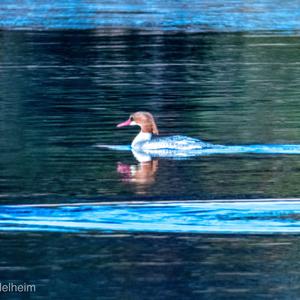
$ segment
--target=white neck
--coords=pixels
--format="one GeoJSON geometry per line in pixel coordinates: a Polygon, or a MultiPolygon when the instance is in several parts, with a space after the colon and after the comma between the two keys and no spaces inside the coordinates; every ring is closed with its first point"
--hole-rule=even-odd
{"type": "Polygon", "coordinates": [[[136,144],[143,142],[150,141],[152,136],[152,134],[151,133],[147,133],[140,131],[140,133],[136,136],[132,142],[131,146],[134,148],[139,145],[136,144]]]}

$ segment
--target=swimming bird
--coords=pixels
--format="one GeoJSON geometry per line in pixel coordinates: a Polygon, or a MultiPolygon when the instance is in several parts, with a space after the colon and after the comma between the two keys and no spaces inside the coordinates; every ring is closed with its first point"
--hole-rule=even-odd
{"type": "Polygon", "coordinates": [[[126,126],[139,126],[141,129],[138,135],[134,139],[131,144],[132,149],[137,150],[158,150],[162,149],[181,150],[190,150],[201,149],[210,147],[211,144],[203,142],[201,140],[185,136],[179,135],[160,137],[158,129],[156,123],[152,114],[148,112],[139,111],[134,113],[130,115],[129,119],[117,125],[118,128],[126,126]]]}

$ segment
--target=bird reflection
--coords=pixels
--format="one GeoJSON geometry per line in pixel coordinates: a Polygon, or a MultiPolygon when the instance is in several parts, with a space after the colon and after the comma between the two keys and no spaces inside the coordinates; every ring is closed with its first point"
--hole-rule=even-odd
{"type": "Polygon", "coordinates": [[[137,189],[137,193],[142,194],[146,193],[145,188],[150,187],[155,181],[155,176],[158,169],[158,160],[151,160],[149,161],[140,162],[140,163],[136,165],[131,165],[119,162],[117,165],[117,171],[122,177],[122,181],[127,183],[131,183],[135,185],[137,189]]]}

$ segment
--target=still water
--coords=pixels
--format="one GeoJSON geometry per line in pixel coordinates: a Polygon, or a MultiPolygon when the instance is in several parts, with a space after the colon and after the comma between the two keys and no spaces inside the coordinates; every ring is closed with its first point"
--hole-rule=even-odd
{"type": "MultiPolygon", "coordinates": [[[[0,64],[0,158],[1,169],[0,178],[1,222],[0,278],[2,282],[11,280],[37,284],[38,298],[120,299],[294,299],[299,293],[299,202],[281,206],[265,201],[263,207],[254,202],[243,208],[241,199],[274,198],[297,198],[300,193],[299,179],[300,155],[271,153],[211,153],[179,160],[170,158],[155,158],[147,164],[140,164],[131,152],[100,148],[95,145],[128,145],[137,133],[137,128],[115,129],[116,124],[127,119],[130,113],[144,109],[153,113],[162,134],[181,134],[198,138],[211,143],[232,146],[262,144],[300,144],[300,68],[299,37],[285,34],[241,33],[192,33],[173,31],[147,31],[121,28],[78,31],[1,31],[0,64]],[[166,225],[197,226],[203,219],[220,231],[212,231],[168,230],[166,225]],[[147,204],[131,210],[128,205],[117,211],[100,203],[117,203],[143,200],[147,204]],[[162,200],[177,201],[181,207],[159,206],[161,214],[151,208],[162,200]],[[90,228],[59,226],[58,222],[78,222],[89,221],[90,228]],[[236,200],[235,204],[231,202],[212,210],[210,206],[213,199],[236,200]],[[268,224],[257,236],[252,228],[243,231],[250,223],[257,227],[268,224]],[[185,200],[202,199],[201,205],[190,207],[185,200]],[[224,224],[233,224],[237,232],[221,230],[224,224]],[[66,206],[42,208],[41,204],[62,204],[66,206]],[[120,220],[118,229],[104,227],[120,220]],[[105,219],[112,211],[119,218],[105,219]],[[25,208],[17,206],[24,204],[39,205],[25,208]],[[88,205],[97,201],[96,209],[88,205]],[[135,234],[132,228],[141,228],[135,234]],[[18,227],[20,222],[28,226],[18,227]]],[[[17,295],[10,294],[10,299],[19,299],[17,295]]]]}

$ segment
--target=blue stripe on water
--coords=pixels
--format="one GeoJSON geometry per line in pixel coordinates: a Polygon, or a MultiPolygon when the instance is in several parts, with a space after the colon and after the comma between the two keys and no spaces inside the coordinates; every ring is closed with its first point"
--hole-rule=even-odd
{"type": "Polygon", "coordinates": [[[285,1],[255,0],[245,2],[241,0],[229,1],[224,0],[182,1],[175,0],[165,1],[154,0],[142,1],[130,1],[112,0],[106,1],[84,0],[63,1],[55,0],[28,0],[24,1],[6,0],[1,0],[0,7],[0,28],[35,29],[77,29],[116,28],[135,28],[165,30],[182,30],[194,32],[213,31],[225,31],[278,30],[292,31],[299,30],[299,20],[300,12],[298,8],[299,2],[295,0],[285,1]]]}
{"type": "Polygon", "coordinates": [[[68,232],[91,231],[112,232],[116,231],[129,232],[199,233],[246,234],[300,233],[300,200],[293,200],[271,201],[262,200],[258,201],[213,202],[195,201],[121,203],[99,204],[84,204],[47,206],[40,205],[24,206],[16,205],[2,206],[0,210],[0,230],[5,231],[57,231],[68,232]]]}

